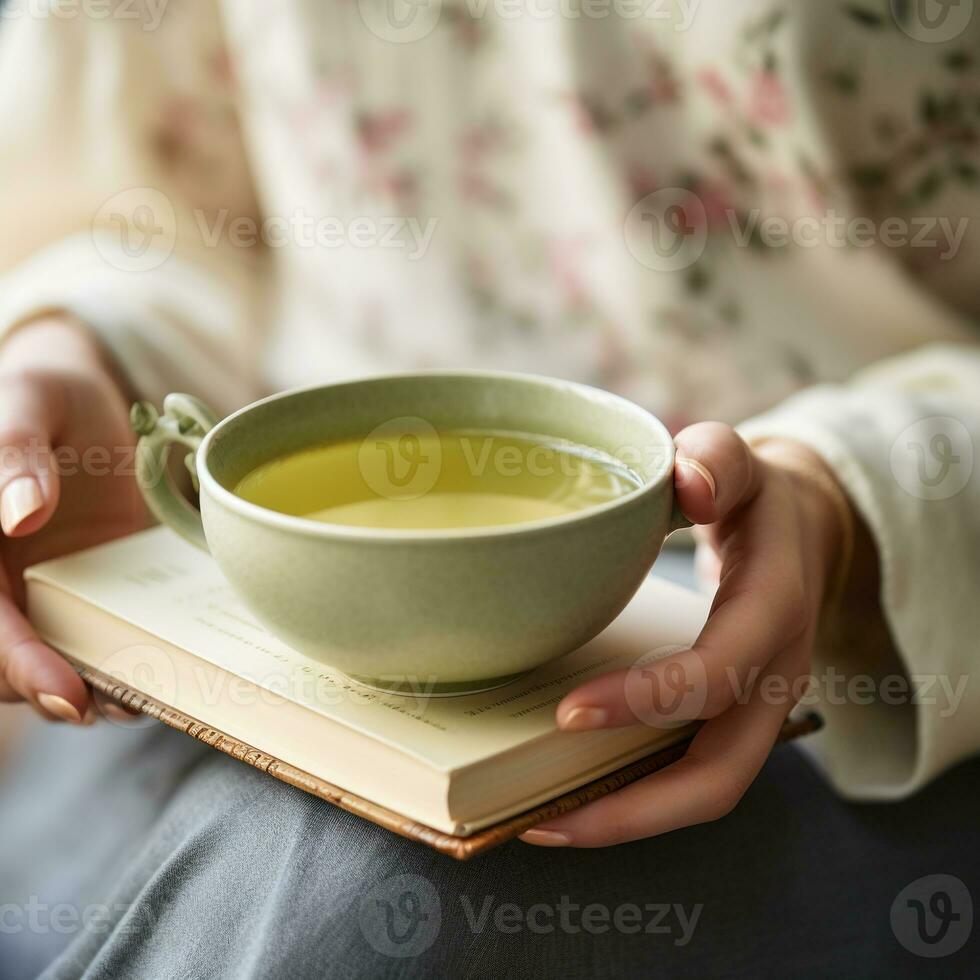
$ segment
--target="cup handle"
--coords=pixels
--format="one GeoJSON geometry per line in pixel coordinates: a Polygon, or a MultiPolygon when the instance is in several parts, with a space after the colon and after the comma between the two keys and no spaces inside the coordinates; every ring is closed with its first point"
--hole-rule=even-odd
{"type": "Polygon", "coordinates": [[[200,511],[186,500],[167,475],[166,464],[171,444],[176,443],[189,449],[184,461],[196,491],[200,490],[196,464],[196,452],[206,434],[217,422],[215,415],[204,403],[190,395],[174,393],[165,397],[162,416],[149,402],[139,402],[133,405],[130,416],[132,426],[139,438],[136,449],[136,476],[142,495],[154,516],[197,547],[208,550],[200,511]]]}

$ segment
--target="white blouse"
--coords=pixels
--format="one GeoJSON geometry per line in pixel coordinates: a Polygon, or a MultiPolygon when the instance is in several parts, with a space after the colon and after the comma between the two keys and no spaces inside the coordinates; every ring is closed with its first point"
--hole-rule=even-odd
{"type": "Polygon", "coordinates": [[[833,466],[877,541],[892,650],[881,652],[846,631],[817,652],[827,729],[814,744],[833,782],[848,796],[882,799],[906,794],[980,747],[980,684],[972,678],[980,632],[980,480],[974,455],[980,433],[980,298],[975,277],[980,250],[980,19],[969,2],[923,21],[920,5],[874,0],[853,4],[707,0],[363,0],[317,4],[296,0],[6,1],[0,23],[0,333],[46,310],[67,309],[99,331],[140,393],[155,401],[174,388],[196,392],[226,411],[270,389],[391,370],[466,366],[543,372],[614,389],[658,413],[674,430],[703,417],[743,423],[747,435],[782,434],[808,443],[833,466]]]}

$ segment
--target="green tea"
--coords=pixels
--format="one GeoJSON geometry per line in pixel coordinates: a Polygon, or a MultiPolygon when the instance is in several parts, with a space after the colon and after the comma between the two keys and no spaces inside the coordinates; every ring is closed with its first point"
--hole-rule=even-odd
{"type": "Polygon", "coordinates": [[[244,500],[275,511],[326,523],[380,529],[459,529],[517,524],[563,516],[618,499],[639,487],[640,479],[617,459],[584,446],[521,433],[454,430],[438,432],[419,420],[419,426],[382,426],[369,436],[315,447],[266,462],[245,476],[234,489],[244,500]]]}

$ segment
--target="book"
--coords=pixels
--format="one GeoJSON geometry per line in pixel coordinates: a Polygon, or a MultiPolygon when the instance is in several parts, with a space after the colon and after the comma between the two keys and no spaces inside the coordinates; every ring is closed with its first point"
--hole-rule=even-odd
{"type": "MultiPolygon", "coordinates": [[[[569,691],[591,677],[633,664],[652,651],[672,651],[693,641],[708,612],[706,597],[650,577],[616,621],[590,643],[504,687],[484,693],[452,697],[428,697],[423,678],[411,695],[391,694],[370,689],[293,650],[270,635],[237,599],[211,558],[164,528],[157,528],[32,567],[26,573],[29,616],[42,638],[62,653],[95,689],[296,786],[455,857],[468,857],[679,758],[697,725],[661,731],[642,724],[609,731],[566,733],[556,728],[555,707],[569,691]]],[[[814,728],[816,721],[803,718],[786,727],[787,737],[814,728]]]]}

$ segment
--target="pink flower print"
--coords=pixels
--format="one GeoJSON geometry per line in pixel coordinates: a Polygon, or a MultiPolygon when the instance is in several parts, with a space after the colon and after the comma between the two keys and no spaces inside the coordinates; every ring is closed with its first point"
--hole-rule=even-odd
{"type": "Polygon", "coordinates": [[[673,104],[679,101],[679,86],[671,71],[670,66],[659,58],[652,67],[649,86],[649,92],[654,104],[673,104]]]}
{"type": "Polygon", "coordinates": [[[415,173],[408,171],[402,171],[385,176],[383,182],[383,190],[391,196],[405,203],[415,200],[419,190],[418,179],[415,173]]]}
{"type": "Polygon", "coordinates": [[[683,197],[676,202],[681,211],[679,221],[686,234],[692,234],[703,229],[711,230],[728,227],[729,216],[735,209],[734,200],[726,188],[718,182],[701,179],[689,190],[692,197],[689,207],[685,207],[683,197]]]}
{"type": "Polygon", "coordinates": [[[594,99],[584,94],[575,94],[570,97],[571,104],[577,126],[582,133],[588,136],[605,133],[615,127],[617,121],[611,112],[594,99]]]}
{"type": "Polygon", "coordinates": [[[484,44],[489,36],[486,24],[472,16],[461,4],[458,10],[455,5],[450,6],[442,12],[443,20],[449,23],[457,39],[463,47],[471,51],[476,50],[484,44]]]}
{"type": "Polygon", "coordinates": [[[590,244],[585,238],[553,240],[549,245],[549,261],[551,269],[569,308],[581,308],[587,304],[587,290],[584,276],[581,268],[583,255],[588,249],[590,244]]]}
{"type": "Polygon", "coordinates": [[[793,189],[793,183],[789,176],[785,173],[776,169],[772,169],[761,174],[761,181],[766,190],[781,198],[785,198],[793,189]]]}
{"type": "Polygon", "coordinates": [[[465,129],[458,139],[459,169],[457,180],[458,191],[464,199],[485,204],[501,209],[507,208],[512,201],[504,190],[485,175],[484,170],[494,155],[507,150],[515,128],[504,120],[492,119],[465,129]]]}
{"type": "Polygon", "coordinates": [[[631,198],[634,203],[638,201],[657,190],[659,185],[655,176],[649,168],[642,164],[633,164],[630,168],[627,176],[631,194],[631,198]]]}
{"type": "Polygon", "coordinates": [[[508,127],[496,119],[470,127],[464,131],[459,141],[460,155],[466,165],[475,166],[484,158],[490,154],[506,148],[508,141],[508,127]]]}
{"type": "Polygon", "coordinates": [[[342,104],[351,97],[355,86],[352,79],[348,73],[339,72],[331,76],[318,79],[315,86],[315,101],[321,109],[330,109],[342,104]]]}
{"type": "Polygon", "coordinates": [[[707,68],[698,72],[696,76],[701,85],[718,104],[727,107],[734,103],[732,92],[727,82],[715,68],[707,68]]]}
{"type": "MultiPolygon", "coordinates": [[[[706,224],[709,229],[728,226],[729,215],[735,210],[735,203],[727,188],[717,182],[706,182],[697,188],[696,192],[703,205],[706,224]]],[[[691,216],[695,218],[700,216],[691,216]]]]}
{"type": "Polygon", "coordinates": [[[319,78],[308,95],[301,100],[284,105],[282,113],[297,139],[306,142],[311,142],[311,136],[337,118],[337,114],[351,98],[354,88],[353,80],[348,73],[338,72],[328,76],[319,78]]]}
{"type": "Polygon", "coordinates": [[[469,50],[475,50],[481,46],[485,41],[486,33],[485,28],[480,24],[475,21],[467,19],[461,19],[457,29],[460,42],[469,50]]]}
{"type": "Polygon", "coordinates": [[[492,279],[490,269],[486,259],[484,256],[473,254],[466,255],[465,264],[466,272],[469,279],[477,286],[485,289],[489,287],[492,279]]]}
{"type": "Polygon", "coordinates": [[[613,324],[604,323],[597,333],[597,355],[599,376],[604,387],[615,391],[625,385],[630,375],[630,353],[619,331],[613,324]]]}
{"type": "Polygon", "coordinates": [[[828,205],[827,190],[827,186],[819,179],[809,178],[804,181],[804,199],[809,206],[813,211],[818,213],[827,210],[828,205]]]}
{"type": "Polygon", "coordinates": [[[763,69],[758,72],[753,80],[749,97],[748,114],[750,122],[760,127],[780,126],[788,122],[791,116],[791,112],[787,95],[783,84],[774,72],[763,69]]]}
{"type": "Polygon", "coordinates": [[[506,208],[510,202],[506,193],[489,181],[483,175],[473,172],[462,172],[458,179],[458,189],[462,198],[474,203],[483,203],[501,209],[506,208]]]}
{"type": "Polygon", "coordinates": [[[386,152],[408,128],[410,121],[410,116],[407,110],[392,110],[387,112],[363,113],[358,120],[358,134],[362,148],[369,156],[386,152]]]}

